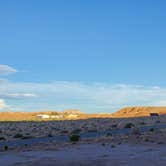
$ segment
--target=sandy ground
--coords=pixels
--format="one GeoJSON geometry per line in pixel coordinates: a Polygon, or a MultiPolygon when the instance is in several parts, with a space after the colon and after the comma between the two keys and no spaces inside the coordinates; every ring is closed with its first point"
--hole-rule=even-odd
{"type": "MultiPolygon", "coordinates": [[[[9,146],[7,150],[2,149],[0,153],[0,166],[71,166],[92,166],[90,165],[99,166],[166,166],[166,129],[160,129],[156,130],[149,131],[145,133],[140,133],[134,130],[131,130],[131,134],[114,136],[108,135],[104,137],[100,138],[86,140],[82,140],[78,143],[74,144],[70,142],[61,144],[57,142],[52,142],[40,144],[36,144],[31,146],[18,147],[13,149],[9,146]]],[[[65,134],[69,135],[74,130],[79,130],[79,133],[90,131],[104,131],[108,129],[117,128],[124,128],[125,124],[130,122],[136,126],[163,123],[165,123],[166,121],[165,115],[161,117],[151,118],[120,119],[92,119],[88,120],[66,121],[42,122],[12,122],[4,122],[0,124],[0,130],[1,142],[15,139],[20,140],[20,137],[14,138],[15,134],[29,135],[35,137],[46,136],[50,133],[53,135],[58,135],[65,134]]]]}
{"type": "Polygon", "coordinates": [[[99,143],[91,143],[93,144],[88,144],[74,145],[70,147],[62,148],[58,150],[48,150],[30,151],[14,152],[14,151],[2,153],[2,151],[0,155],[0,162],[2,166],[59,166],[89,166],[93,165],[98,166],[166,166],[166,146],[160,145],[156,145],[152,147],[147,145],[139,145],[123,144],[113,147],[110,145],[104,146],[99,143]]]}
{"type": "Polygon", "coordinates": [[[67,142],[69,143],[60,143],[54,142],[39,144],[34,145],[25,147],[17,147],[19,148],[5,150],[0,152],[0,165],[5,166],[71,166],[89,166],[93,165],[98,166],[166,166],[166,129],[151,132],[147,132],[143,134],[135,134],[116,136],[110,136],[93,139],[89,139],[75,143],[67,142]]]}

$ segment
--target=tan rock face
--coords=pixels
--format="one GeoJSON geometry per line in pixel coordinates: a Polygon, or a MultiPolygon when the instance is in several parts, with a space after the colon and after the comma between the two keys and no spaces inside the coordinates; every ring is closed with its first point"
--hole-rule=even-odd
{"type": "Polygon", "coordinates": [[[150,116],[150,113],[156,113],[160,115],[162,114],[166,114],[166,107],[127,107],[125,108],[124,108],[112,114],[113,117],[137,117],[146,116],[150,116]]]}

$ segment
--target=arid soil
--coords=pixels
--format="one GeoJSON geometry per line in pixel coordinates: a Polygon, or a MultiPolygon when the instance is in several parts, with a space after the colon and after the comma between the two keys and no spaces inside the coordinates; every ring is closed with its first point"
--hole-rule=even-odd
{"type": "MultiPolygon", "coordinates": [[[[39,121],[26,121],[0,122],[0,143],[4,144],[0,150],[0,165],[7,166],[62,166],[89,166],[93,165],[98,166],[108,166],[112,165],[119,166],[148,166],[146,165],[155,166],[157,165],[162,166],[166,166],[166,129],[157,129],[151,128],[144,132],[140,132],[139,127],[144,126],[155,126],[159,124],[166,125],[166,115],[154,116],[121,118],[116,116],[107,118],[103,115],[95,118],[93,117],[69,120],[39,121]],[[6,141],[18,140],[18,142],[23,139],[27,139],[37,137],[49,137],[61,135],[65,135],[69,136],[76,133],[78,136],[80,133],[93,132],[100,132],[102,131],[123,129],[130,128],[130,133],[126,134],[113,135],[111,134],[105,135],[99,138],[80,139],[78,142],[59,142],[53,141],[49,142],[37,143],[29,145],[16,146],[16,147],[5,146],[6,141]]],[[[82,117],[87,115],[81,115],[82,117]]]]}
{"type": "Polygon", "coordinates": [[[74,144],[72,143],[60,143],[52,142],[45,144],[38,144],[31,146],[22,147],[11,150],[0,152],[0,163],[4,166],[36,166],[34,165],[43,166],[79,166],[89,166],[93,165],[100,166],[108,166],[112,165],[118,166],[122,166],[126,165],[131,166],[148,166],[146,165],[154,166],[158,165],[161,166],[165,166],[166,162],[166,129],[151,131],[142,134],[136,133],[132,133],[128,135],[114,136],[109,136],[97,139],[90,139],[78,142],[74,144]]]}
{"type": "Polygon", "coordinates": [[[108,130],[121,128],[125,128],[128,123],[131,123],[136,126],[142,126],[159,124],[166,123],[166,115],[161,115],[163,116],[151,117],[129,118],[102,118],[88,119],[78,120],[48,121],[42,121],[36,122],[32,121],[28,122],[0,122],[0,142],[3,141],[17,140],[25,138],[44,137],[50,136],[65,135],[69,135],[73,133],[82,133],[96,131],[104,131],[108,130]]]}

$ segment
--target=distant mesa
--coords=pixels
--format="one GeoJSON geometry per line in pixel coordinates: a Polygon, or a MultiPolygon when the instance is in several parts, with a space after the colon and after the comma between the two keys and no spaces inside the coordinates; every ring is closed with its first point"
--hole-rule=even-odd
{"type": "Polygon", "coordinates": [[[146,107],[127,107],[120,110],[112,114],[113,117],[134,117],[149,116],[158,116],[164,114],[166,114],[166,107],[148,107],[144,106],[146,107]]]}

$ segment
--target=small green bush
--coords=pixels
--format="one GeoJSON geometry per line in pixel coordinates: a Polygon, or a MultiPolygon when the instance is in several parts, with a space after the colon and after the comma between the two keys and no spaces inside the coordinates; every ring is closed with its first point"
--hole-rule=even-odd
{"type": "Polygon", "coordinates": [[[146,142],[149,142],[149,139],[147,138],[146,137],[144,141],[146,142]]]}
{"type": "Polygon", "coordinates": [[[4,137],[0,137],[0,140],[6,140],[6,138],[4,137]]]}
{"type": "Polygon", "coordinates": [[[107,133],[106,136],[109,137],[113,135],[111,133],[107,133]]]}
{"type": "Polygon", "coordinates": [[[24,136],[22,134],[18,133],[19,134],[15,134],[13,138],[22,138],[24,136]]]}
{"type": "Polygon", "coordinates": [[[107,144],[103,143],[102,142],[102,146],[105,146],[107,144]]]}
{"type": "Polygon", "coordinates": [[[150,130],[150,132],[154,132],[154,128],[150,128],[149,132],[150,130]]]}
{"type": "Polygon", "coordinates": [[[48,137],[52,137],[54,136],[50,133],[49,132],[48,137]]]}
{"type": "Polygon", "coordinates": [[[134,124],[130,123],[127,123],[125,126],[125,128],[129,128],[134,127],[134,124]]]}
{"type": "Polygon", "coordinates": [[[6,151],[8,150],[8,146],[6,144],[4,147],[5,152],[6,151]]]}
{"type": "Polygon", "coordinates": [[[73,142],[78,142],[80,140],[80,136],[75,134],[74,134],[70,136],[70,141],[73,142]]]}
{"type": "Polygon", "coordinates": [[[111,145],[111,148],[115,148],[116,146],[115,145],[111,145]]]}

